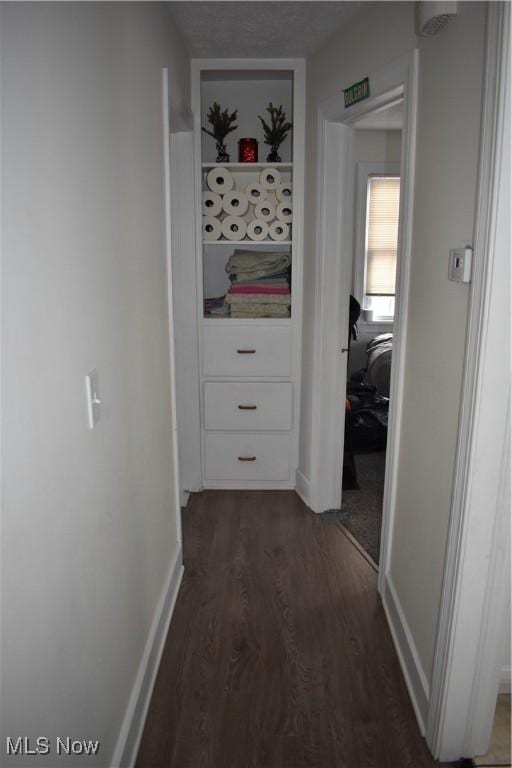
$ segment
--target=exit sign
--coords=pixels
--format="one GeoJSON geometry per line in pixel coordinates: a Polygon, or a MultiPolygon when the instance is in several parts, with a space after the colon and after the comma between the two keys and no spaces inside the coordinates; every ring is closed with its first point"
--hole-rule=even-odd
{"type": "Polygon", "coordinates": [[[344,104],[346,108],[355,104],[369,97],[370,93],[369,84],[369,79],[368,77],[344,89],[344,104]]]}

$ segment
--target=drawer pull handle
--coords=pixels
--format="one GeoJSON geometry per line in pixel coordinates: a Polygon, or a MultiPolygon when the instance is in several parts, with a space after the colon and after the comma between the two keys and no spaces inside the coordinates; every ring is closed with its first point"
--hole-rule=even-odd
{"type": "Polygon", "coordinates": [[[237,349],[237,353],[240,354],[255,354],[257,350],[253,349],[237,349]]]}
{"type": "Polygon", "coordinates": [[[256,461],[256,456],[252,456],[248,457],[244,456],[239,456],[238,459],[241,462],[252,462],[256,461]]]}
{"type": "Polygon", "coordinates": [[[257,405],[247,405],[239,404],[238,407],[238,409],[242,410],[253,411],[257,409],[257,405]]]}

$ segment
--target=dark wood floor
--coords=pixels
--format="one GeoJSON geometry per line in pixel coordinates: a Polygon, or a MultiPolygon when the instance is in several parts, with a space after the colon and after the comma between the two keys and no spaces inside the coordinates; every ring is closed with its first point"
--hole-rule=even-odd
{"type": "Polygon", "coordinates": [[[138,756],[137,768],[427,768],[435,765],[419,732],[376,590],[376,574],[338,526],[310,512],[293,492],[207,492],[193,496],[183,518],[185,576],[179,593],[138,756]]]}

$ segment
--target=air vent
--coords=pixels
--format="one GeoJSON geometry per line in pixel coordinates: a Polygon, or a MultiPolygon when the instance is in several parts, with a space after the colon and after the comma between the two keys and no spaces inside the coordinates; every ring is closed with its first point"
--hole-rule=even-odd
{"type": "Polygon", "coordinates": [[[421,36],[433,36],[439,33],[449,20],[453,18],[457,13],[457,4],[456,0],[432,1],[428,1],[422,2],[417,2],[416,6],[417,22],[417,34],[421,36]]]}

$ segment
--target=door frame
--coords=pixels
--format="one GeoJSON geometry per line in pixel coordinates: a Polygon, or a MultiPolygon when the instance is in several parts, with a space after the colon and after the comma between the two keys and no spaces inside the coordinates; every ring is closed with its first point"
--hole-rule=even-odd
{"type": "Polygon", "coordinates": [[[174,512],[178,542],[181,548],[182,541],[181,508],[180,504],[181,488],[178,441],[178,431],[176,389],[176,362],[173,291],[172,242],[171,173],[170,143],[169,139],[170,133],[169,73],[167,68],[162,68],[162,78],[161,82],[162,94],[162,130],[164,170],[163,176],[164,190],[166,263],[168,306],[169,351],[170,377],[170,404],[172,423],[172,433],[170,437],[172,448],[172,454],[174,482],[174,512]]]}
{"type": "Polygon", "coordinates": [[[479,173],[474,232],[474,253],[457,451],[445,568],[432,677],[426,739],[435,757],[443,761],[484,754],[488,749],[504,656],[505,633],[510,603],[510,216],[510,9],[509,3],[489,3],[487,10],[485,69],[483,86],[479,173]]]}
{"type": "Polygon", "coordinates": [[[369,75],[371,97],[346,109],[343,92],[320,104],[318,116],[318,149],[317,208],[319,261],[316,274],[314,363],[312,435],[311,504],[314,511],[320,513],[328,509],[339,508],[342,490],[342,469],[344,418],[342,394],[346,384],[346,358],[340,348],[345,347],[348,324],[348,299],[342,309],[342,286],[350,286],[352,263],[352,233],[353,191],[350,187],[349,163],[351,156],[352,124],[368,114],[391,104],[401,97],[404,105],[401,156],[401,193],[393,352],[390,388],[390,402],[379,576],[379,590],[382,594],[390,557],[390,539],[395,503],[399,440],[402,408],[411,251],[417,110],[418,53],[416,49],[369,75]]]}

